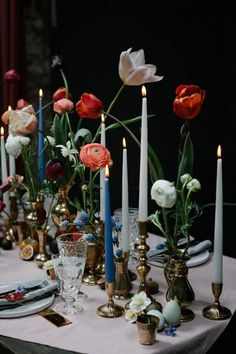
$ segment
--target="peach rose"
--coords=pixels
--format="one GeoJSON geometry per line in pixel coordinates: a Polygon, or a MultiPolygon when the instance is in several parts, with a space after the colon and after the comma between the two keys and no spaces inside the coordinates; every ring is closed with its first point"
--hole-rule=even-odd
{"type": "Polygon", "coordinates": [[[15,110],[10,111],[10,117],[9,121],[10,121],[9,127],[11,132],[13,136],[20,135],[27,135],[32,133],[36,130],[38,125],[38,121],[33,108],[32,105],[30,105],[20,110],[15,110]]]}

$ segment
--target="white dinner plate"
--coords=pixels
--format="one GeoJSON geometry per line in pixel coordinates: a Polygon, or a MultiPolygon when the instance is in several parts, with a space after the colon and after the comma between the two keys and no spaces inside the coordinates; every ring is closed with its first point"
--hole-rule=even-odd
{"type": "MultiPolygon", "coordinates": [[[[209,260],[210,254],[208,250],[205,250],[199,254],[191,256],[191,259],[186,262],[186,264],[188,267],[189,268],[197,266],[205,263],[209,260]]],[[[165,264],[165,263],[155,261],[147,260],[147,263],[153,266],[160,267],[164,268],[165,264]]]]}
{"type": "Polygon", "coordinates": [[[53,304],[55,298],[54,294],[47,298],[43,299],[33,302],[33,301],[29,303],[12,309],[8,309],[0,311],[0,318],[13,318],[31,315],[43,310],[47,308],[53,304]]]}

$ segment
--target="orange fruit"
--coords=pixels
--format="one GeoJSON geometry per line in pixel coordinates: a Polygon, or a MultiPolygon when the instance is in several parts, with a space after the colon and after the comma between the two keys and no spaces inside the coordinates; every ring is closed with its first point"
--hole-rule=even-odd
{"type": "Polygon", "coordinates": [[[24,260],[31,260],[33,258],[34,252],[33,246],[29,245],[27,245],[21,249],[20,253],[20,257],[24,260]]]}
{"type": "Polygon", "coordinates": [[[21,251],[26,245],[31,245],[33,247],[34,253],[35,254],[37,254],[39,251],[39,244],[37,240],[36,242],[36,240],[29,237],[25,239],[20,242],[19,247],[21,251]]]}

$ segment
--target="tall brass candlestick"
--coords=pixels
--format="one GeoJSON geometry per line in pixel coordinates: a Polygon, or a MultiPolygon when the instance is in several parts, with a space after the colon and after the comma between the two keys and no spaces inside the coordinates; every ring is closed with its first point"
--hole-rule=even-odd
{"type": "Polygon", "coordinates": [[[213,304],[208,306],[204,308],[202,312],[203,316],[211,320],[223,320],[227,319],[231,317],[231,312],[228,308],[221,306],[219,300],[222,290],[223,284],[221,283],[212,283],[212,291],[215,298],[215,300],[213,304]]]}
{"type": "Polygon", "coordinates": [[[148,238],[147,229],[147,221],[138,221],[139,225],[139,238],[140,242],[138,246],[137,245],[137,249],[140,255],[139,258],[140,263],[136,268],[139,275],[141,279],[141,281],[138,288],[138,293],[142,291],[144,291],[147,295],[152,301],[155,308],[159,310],[163,309],[162,308],[162,305],[154,299],[151,295],[150,287],[149,287],[147,283],[146,278],[151,268],[147,263],[146,261],[147,259],[146,254],[150,248],[147,244],[146,241],[147,236],[148,238]]]}
{"type": "Polygon", "coordinates": [[[113,298],[115,287],[114,283],[108,283],[106,282],[105,286],[106,292],[108,296],[108,300],[107,304],[101,305],[97,310],[97,315],[98,315],[105,318],[116,318],[122,316],[124,312],[124,308],[121,306],[114,303],[113,298]]]}

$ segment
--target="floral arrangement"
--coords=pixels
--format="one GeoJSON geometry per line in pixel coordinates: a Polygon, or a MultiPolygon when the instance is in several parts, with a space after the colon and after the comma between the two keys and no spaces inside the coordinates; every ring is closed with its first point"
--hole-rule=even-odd
{"type": "MultiPolygon", "coordinates": [[[[74,185],[79,186],[77,195],[72,198],[68,198],[68,203],[77,211],[87,213],[88,217],[86,224],[91,226],[98,225],[96,216],[99,210],[98,195],[100,186],[96,181],[100,172],[107,165],[111,168],[113,163],[109,150],[98,142],[101,132],[101,115],[103,115],[106,122],[106,131],[122,126],[138,145],[139,141],[127,126],[135,122],[142,117],[135,117],[128,120],[122,121],[111,114],[112,109],[125,86],[135,86],[160,81],[163,77],[155,75],[156,65],[146,64],[143,50],[133,51],[130,47],[127,51],[123,51],[120,55],[118,70],[122,85],[106,110],[101,100],[91,93],[84,92],[78,101],[74,103],[64,71],[61,58],[55,55],[52,60],[52,68],[59,71],[63,81],[63,86],[59,87],[52,95],[52,102],[45,105],[43,109],[52,104],[55,115],[51,126],[48,132],[39,131],[38,120],[39,116],[30,103],[21,98],[17,103],[16,108],[2,114],[2,121],[9,126],[9,135],[6,142],[6,151],[15,158],[21,157],[24,164],[25,175],[24,182],[21,187],[27,194],[26,200],[35,201],[39,196],[51,194],[54,199],[60,187],[74,185]],[[40,180],[39,175],[38,161],[39,157],[37,150],[39,132],[44,135],[44,148],[42,152],[46,159],[46,177],[44,181],[40,180]],[[97,129],[94,135],[88,130],[82,127],[84,119],[90,119],[94,121],[97,129]]],[[[21,77],[14,75],[13,79],[17,80],[21,77]]],[[[71,215],[73,220],[76,215],[71,215]]],[[[21,200],[22,195],[18,195],[21,200]]]]}
{"type": "Polygon", "coordinates": [[[173,103],[173,109],[176,115],[184,121],[180,130],[180,136],[179,155],[177,177],[175,183],[164,179],[164,174],[160,164],[158,164],[158,178],[153,184],[151,190],[151,198],[156,202],[158,207],[157,211],[149,216],[149,220],[155,225],[166,239],[166,245],[170,254],[174,254],[179,253],[178,246],[178,242],[182,237],[187,241],[185,248],[181,254],[184,258],[190,244],[190,237],[189,233],[195,218],[201,215],[201,211],[196,202],[193,201],[193,195],[201,189],[200,181],[193,177],[193,146],[190,134],[190,121],[197,117],[201,109],[205,96],[205,91],[194,85],[179,85],[176,90],[176,96],[173,103]]]}

